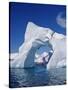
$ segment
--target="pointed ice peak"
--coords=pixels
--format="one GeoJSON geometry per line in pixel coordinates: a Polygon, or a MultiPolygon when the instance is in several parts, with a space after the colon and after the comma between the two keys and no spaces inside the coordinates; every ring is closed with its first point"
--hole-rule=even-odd
{"type": "Polygon", "coordinates": [[[28,22],[25,34],[25,41],[28,41],[33,38],[35,39],[40,38],[44,39],[45,37],[43,36],[47,36],[50,40],[52,37],[58,39],[62,39],[66,37],[62,34],[57,33],[51,29],[49,28],[42,27],[38,25],[36,25],[36,24],[32,22],[28,22]]]}
{"type": "Polygon", "coordinates": [[[40,38],[45,38],[44,35],[45,37],[47,33],[47,37],[50,39],[52,35],[54,32],[54,31],[49,28],[42,27],[37,25],[32,22],[28,22],[25,34],[25,41],[29,41],[31,38],[35,38],[35,39],[40,38]],[[43,37],[41,37],[41,36],[42,36],[43,37]]]}
{"type": "Polygon", "coordinates": [[[29,30],[29,28],[31,28],[30,30],[32,30],[33,31],[33,29],[32,28],[39,28],[39,30],[43,30],[43,31],[46,30],[48,32],[48,31],[51,32],[51,33],[55,31],[51,30],[50,28],[43,27],[36,24],[34,22],[28,22],[28,24],[27,24],[26,32],[29,30]],[[33,27],[31,28],[31,27],[33,27]]]}

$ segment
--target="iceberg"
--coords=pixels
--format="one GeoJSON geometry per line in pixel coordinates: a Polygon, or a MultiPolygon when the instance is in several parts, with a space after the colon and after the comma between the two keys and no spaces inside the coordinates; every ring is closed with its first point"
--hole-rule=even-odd
{"type": "Polygon", "coordinates": [[[18,53],[10,53],[9,55],[9,59],[12,60],[14,60],[15,57],[18,56],[18,53]]]}
{"type": "MultiPolygon", "coordinates": [[[[59,67],[67,64],[63,64],[66,63],[66,37],[65,35],[54,32],[53,30],[49,28],[41,27],[37,25],[32,22],[28,22],[25,33],[24,40],[23,44],[19,47],[19,51],[17,55],[16,54],[16,58],[15,56],[13,61],[12,59],[10,62],[10,67],[13,68],[30,68],[35,66],[35,55],[38,59],[38,56],[40,55],[36,54],[37,50],[43,46],[46,48],[47,48],[49,47],[50,49],[51,50],[47,49],[46,53],[47,52],[50,52],[50,50],[53,51],[53,53],[51,57],[50,56],[49,61],[47,65],[47,69],[49,69],[59,67]]],[[[40,57],[41,59],[41,56],[40,57]]]]}

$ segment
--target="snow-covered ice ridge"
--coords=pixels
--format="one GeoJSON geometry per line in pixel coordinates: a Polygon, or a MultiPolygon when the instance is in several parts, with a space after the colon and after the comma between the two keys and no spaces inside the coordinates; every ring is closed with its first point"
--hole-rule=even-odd
{"type": "Polygon", "coordinates": [[[18,56],[17,54],[16,57],[12,58],[15,60],[11,60],[10,63],[10,67],[13,68],[27,68],[34,67],[35,63],[34,64],[35,54],[36,52],[39,47],[44,46],[46,47],[46,42],[48,45],[48,46],[52,48],[53,52],[53,54],[49,61],[49,63],[47,65],[47,69],[55,68],[58,67],[62,67],[66,65],[66,36],[62,34],[57,33],[52,30],[49,28],[47,28],[41,27],[37,25],[32,22],[28,22],[26,29],[26,30],[24,38],[24,42],[23,43],[19,48],[18,56]]]}

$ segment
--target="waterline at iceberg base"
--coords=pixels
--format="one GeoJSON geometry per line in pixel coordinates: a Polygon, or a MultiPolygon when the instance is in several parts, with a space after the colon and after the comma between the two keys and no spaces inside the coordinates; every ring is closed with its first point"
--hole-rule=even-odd
{"type": "Polygon", "coordinates": [[[57,85],[61,85],[66,84],[66,36],[62,34],[57,33],[52,30],[49,28],[47,28],[41,27],[37,25],[32,22],[28,22],[24,38],[24,43],[20,46],[19,51],[16,55],[11,53],[10,58],[10,85],[8,86],[13,87],[23,87],[36,86],[57,85]],[[43,49],[46,51],[40,54],[40,50],[43,49]],[[45,57],[45,59],[43,62],[43,57],[45,57]],[[11,57],[13,55],[15,55],[12,59],[12,57],[11,57]]]}

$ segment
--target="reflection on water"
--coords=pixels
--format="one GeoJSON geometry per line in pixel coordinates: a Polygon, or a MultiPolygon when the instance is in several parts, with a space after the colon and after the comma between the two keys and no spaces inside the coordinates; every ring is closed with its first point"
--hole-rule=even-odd
{"type": "Polygon", "coordinates": [[[20,87],[26,87],[39,86],[54,85],[61,85],[66,83],[66,67],[61,68],[57,69],[54,69],[47,71],[46,68],[40,65],[38,65],[34,68],[28,69],[17,68],[19,69],[10,69],[9,85],[12,89],[13,88],[17,87],[15,88],[20,87]]]}

